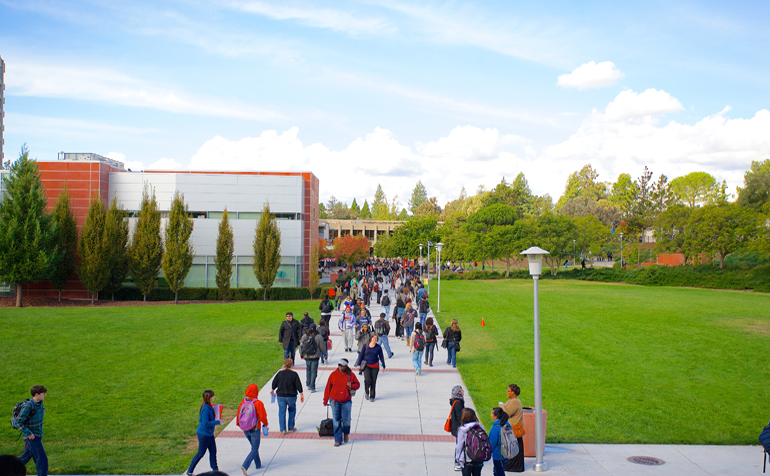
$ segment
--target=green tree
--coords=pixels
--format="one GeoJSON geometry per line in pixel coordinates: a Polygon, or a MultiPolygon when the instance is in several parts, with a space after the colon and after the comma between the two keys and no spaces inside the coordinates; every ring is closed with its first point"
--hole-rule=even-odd
{"type": "Polygon", "coordinates": [[[326,207],[323,203],[319,203],[319,219],[327,219],[329,218],[328,213],[326,207]]]}
{"type": "Polygon", "coordinates": [[[503,203],[496,203],[484,207],[468,217],[465,227],[469,240],[466,249],[466,256],[467,260],[478,259],[484,261],[490,259],[502,259],[506,261],[506,276],[509,276],[511,260],[516,254],[516,230],[513,226],[517,219],[517,211],[510,205],[503,203]]]}
{"type": "Polygon", "coordinates": [[[723,206],[708,205],[694,210],[690,217],[690,225],[701,250],[718,253],[720,257],[720,270],[724,265],[724,258],[729,254],[747,247],[750,242],[757,237],[760,222],[758,214],[752,209],[735,204],[723,206]]]}
{"type": "Polygon", "coordinates": [[[371,208],[372,216],[375,220],[386,220],[390,219],[390,215],[387,198],[379,183],[374,196],[374,200],[371,208]]]}
{"type": "Polygon", "coordinates": [[[560,209],[568,200],[578,197],[585,197],[590,200],[595,201],[605,198],[607,185],[601,182],[597,182],[598,177],[598,173],[589,163],[579,171],[574,172],[569,176],[564,193],[557,202],[556,209],[560,209]]]}
{"type": "Polygon", "coordinates": [[[232,263],[234,254],[234,239],[233,228],[229,221],[227,209],[225,208],[220,221],[219,226],[216,248],[216,256],[215,260],[216,268],[216,283],[224,303],[229,293],[233,271],[233,267],[232,263]]]}
{"type": "Polygon", "coordinates": [[[584,217],[578,217],[574,218],[576,233],[575,242],[576,250],[586,256],[590,255],[590,262],[592,268],[593,266],[593,257],[602,254],[602,245],[608,241],[610,237],[610,230],[600,221],[598,217],[589,215],[584,217]]]}
{"type": "Polygon", "coordinates": [[[418,181],[413,190],[408,206],[409,209],[414,215],[421,204],[428,200],[428,196],[427,191],[425,187],[420,180],[418,181]]]}
{"type": "Polygon", "coordinates": [[[683,204],[693,208],[697,206],[701,206],[714,201],[718,194],[719,187],[714,177],[705,172],[693,172],[684,176],[678,177],[672,180],[670,185],[673,196],[675,202],[683,204]]]}
{"type": "Polygon", "coordinates": [[[129,270],[137,287],[143,295],[145,300],[156,284],[161,266],[163,251],[161,236],[161,217],[154,191],[150,194],[148,186],[144,187],[141,205],[132,240],[129,250],[129,270]]]}
{"type": "Polygon", "coordinates": [[[397,219],[401,221],[405,221],[409,219],[409,214],[408,216],[406,208],[403,208],[397,216],[397,219]]]}
{"type": "Polygon", "coordinates": [[[365,200],[365,202],[361,210],[360,214],[360,218],[365,219],[370,219],[372,218],[372,214],[367,200],[365,200]]]}
{"type": "Polygon", "coordinates": [[[184,195],[176,191],[173,197],[168,221],[165,232],[164,249],[162,260],[162,267],[166,281],[175,295],[175,304],[178,304],[178,290],[183,287],[185,279],[192,265],[194,253],[194,248],[191,242],[191,236],[194,226],[194,222],[187,212],[187,206],[184,201],[184,195]]]}
{"type": "Polygon", "coordinates": [[[437,197],[431,197],[430,199],[425,201],[418,207],[414,213],[414,216],[418,216],[422,217],[431,215],[438,216],[441,214],[442,210],[437,201],[437,197]]]}
{"type": "Polygon", "coordinates": [[[52,214],[57,227],[57,233],[54,240],[59,250],[59,258],[50,280],[59,291],[59,301],[61,301],[61,292],[66,285],[67,281],[75,271],[77,260],[77,240],[78,236],[77,225],[77,221],[71,208],[69,191],[66,182],[63,189],[60,193],[52,214]]]}
{"type": "Polygon", "coordinates": [[[46,211],[47,200],[36,161],[29,159],[29,152],[25,145],[21,150],[20,157],[10,167],[10,173],[2,179],[7,193],[0,204],[0,280],[16,283],[16,307],[22,307],[22,287],[24,283],[35,282],[50,278],[59,256],[59,249],[55,242],[58,231],[56,223],[46,211]]]}
{"type": "Polygon", "coordinates": [[[656,243],[655,248],[656,252],[677,253],[682,253],[685,257],[685,264],[690,257],[688,250],[688,242],[691,238],[691,232],[689,228],[691,214],[693,209],[681,204],[677,204],[670,207],[659,215],[654,222],[654,227],[656,243]]]}
{"type": "MultiPolygon", "coordinates": [[[[387,241],[387,254],[380,254],[384,245],[375,249],[378,256],[388,257],[415,258],[419,257],[419,243],[425,244],[429,240],[435,243],[439,241],[440,236],[437,229],[438,221],[437,216],[428,216],[424,217],[416,217],[406,221],[394,229],[387,241]]],[[[378,244],[383,239],[378,238],[378,244]]]]}
{"type": "Polygon", "coordinates": [[[269,203],[265,203],[262,213],[255,232],[255,236],[253,244],[254,254],[253,266],[255,275],[262,288],[264,293],[263,298],[266,302],[267,291],[273,284],[279,268],[281,260],[280,250],[281,240],[281,234],[274,216],[271,214],[269,203]]]}
{"type": "Polygon", "coordinates": [[[567,216],[548,213],[536,218],[530,232],[527,237],[528,241],[525,247],[534,246],[538,246],[550,253],[544,257],[551,269],[551,274],[556,276],[559,267],[564,260],[572,255],[573,239],[577,239],[576,227],[572,219],[567,216]]]}
{"type": "Polygon", "coordinates": [[[360,214],[361,210],[355,198],[354,198],[352,203],[350,207],[350,209],[360,214]]]}
{"type": "Polygon", "coordinates": [[[114,197],[106,214],[105,229],[110,273],[108,281],[104,288],[104,292],[110,292],[114,301],[114,294],[121,288],[127,277],[129,264],[128,249],[129,229],[125,211],[118,206],[117,199],[114,197]]]}
{"type": "Polygon", "coordinates": [[[770,158],[763,161],[752,161],[750,170],[745,173],[744,178],[744,186],[738,189],[739,194],[737,200],[738,204],[752,208],[758,211],[763,209],[764,205],[770,202],[770,158]]]}
{"type": "Polygon", "coordinates": [[[93,299],[98,298],[98,293],[103,290],[109,280],[110,272],[110,265],[108,253],[108,245],[105,230],[106,213],[103,204],[97,197],[92,200],[83,226],[78,244],[78,253],[80,260],[78,271],[80,282],[91,292],[91,305],[95,304],[93,299]]]}
{"type": "Polygon", "coordinates": [[[630,174],[619,174],[617,181],[612,185],[609,199],[612,204],[618,206],[625,215],[629,214],[631,203],[636,193],[635,189],[636,185],[632,180],[630,174]]]}

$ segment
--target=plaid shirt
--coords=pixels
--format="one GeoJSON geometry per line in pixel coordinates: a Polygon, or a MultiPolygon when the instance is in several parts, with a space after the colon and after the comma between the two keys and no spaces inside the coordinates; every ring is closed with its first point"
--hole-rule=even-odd
{"type": "Polygon", "coordinates": [[[21,425],[21,430],[24,438],[27,439],[29,436],[34,434],[36,438],[43,438],[43,422],[45,409],[42,402],[37,403],[31,400],[31,402],[35,408],[34,414],[30,415],[32,409],[32,405],[26,404],[23,406],[19,415],[19,421],[23,422],[21,425]]]}

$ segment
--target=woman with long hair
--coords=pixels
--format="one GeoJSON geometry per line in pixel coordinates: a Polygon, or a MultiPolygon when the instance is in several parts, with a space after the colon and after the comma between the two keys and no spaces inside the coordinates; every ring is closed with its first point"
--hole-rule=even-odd
{"type": "Polygon", "coordinates": [[[211,390],[205,390],[202,395],[203,399],[199,413],[199,426],[196,433],[198,441],[198,450],[191,463],[186,473],[187,476],[193,476],[194,469],[208,450],[210,461],[210,466],[213,471],[218,471],[217,454],[217,450],[214,435],[214,430],[216,426],[221,424],[220,420],[215,419],[215,413],[213,408],[213,404],[215,400],[215,393],[211,390]]]}
{"type": "Polygon", "coordinates": [[[467,408],[463,408],[461,420],[462,425],[458,428],[455,452],[455,459],[462,468],[462,476],[481,476],[481,471],[483,467],[483,461],[479,462],[475,462],[471,461],[466,452],[466,438],[469,430],[473,427],[479,425],[478,417],[473,409],[467,408]]]}
{"type": "Polygon", "coordinates": [[[455,368],[456,368],[456,358],[457,346],[461,340],[462,336],[457,319],[452,319],[450,327],[446,328],[443,334],[444,340],[448,354],[447,357],[447,364],[455,368]]]}

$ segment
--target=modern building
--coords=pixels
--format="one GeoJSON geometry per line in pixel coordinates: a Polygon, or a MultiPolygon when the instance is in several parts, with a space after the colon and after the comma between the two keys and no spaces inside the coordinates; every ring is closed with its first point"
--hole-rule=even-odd
{"type": "Polygon", "coordinates": [[[350,234],[354,236],[362,234],[367,238],[372,246],[377,242],[378,237],[391,234],[393,230],[403,223],[402,221],[362,220],[320,219],[319,236],[331,243],[338,237],[344,236],[350,234]]]}
{"type": "MultiPolygon", "coordinates": [[[[122,163],[96,154],[61,152],[57,160],[37,161],[51,210],[66,182],[73,208],[80,227],[84,223],[91,198],[98,198],[106,207],[113,198],[128,212],[130,229],[134,228],[145,186],[154,192],[160,208],[164,227],[174,193],[178,191],[183,194],[194,222],[192,240],[195,251],[193,266],[185,281],[186,287],[216,287],[214,262],[219,221],[226,207],[234,232],[234,270],[231,287],[259,287],[252,270],[254,237],[257,223],[265,203],[269,202],[281,232],[281,264],[275,286],[280,287],[308,286],[311,246],[318,241],[318,203],[319,181],[311,172],[229,172],[155,171],[133,172],[125,170],[122,163]]],[[[27,285],[23,295],[58,296],[49,282],[27,285]]],[[[64,295],[73,298],[85,298],[89,295],[73,274],[64,295]]]]}
{"type": "Polygon", "coordinates": [[[4,156],[4,122],[5,114],[4,110],[5,100],[4,96],[5,88],[4,76],[5,70],[5,63],[0,56],[0,171],[4,168],[5,157],[4,156]]]}

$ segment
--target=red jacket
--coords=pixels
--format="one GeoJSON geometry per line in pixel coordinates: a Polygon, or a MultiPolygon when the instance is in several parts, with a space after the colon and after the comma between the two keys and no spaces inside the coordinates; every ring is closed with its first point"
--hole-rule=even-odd
{"type": "Polygon", "coordinates": [[[360,384],[355,375],[351,369],[350,373],[344,374],[338,369],[331,373],[327,381],[327,382],[324,394],[324,405],[328,405],[328,400],[330,399],[340,403],[344,403],[351,400],[347,385],[349,378],[350,380],[352,389],[357,391],[360,387],[360,384]]]}

